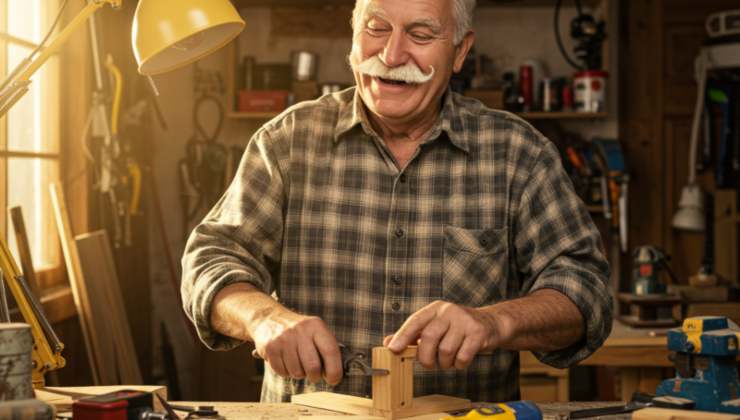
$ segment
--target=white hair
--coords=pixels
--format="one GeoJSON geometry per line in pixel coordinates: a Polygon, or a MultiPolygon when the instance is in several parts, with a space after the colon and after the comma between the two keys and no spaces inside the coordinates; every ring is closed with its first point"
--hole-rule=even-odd
{"type": "MultiPolygon", "coordinates": [[[[453,39],[454,44],[458,45],[467,33],[472,30],[473,11],[476,5],[476,0],[452,0],[453,5],[452,10],[453,16],[455,20],[455,29],[453,39]]],[[[356,0],[353,11],[351,23],[356,35],[360,28],[360,20],[364,11],[364,5],[367,0],[356,0]]]]}

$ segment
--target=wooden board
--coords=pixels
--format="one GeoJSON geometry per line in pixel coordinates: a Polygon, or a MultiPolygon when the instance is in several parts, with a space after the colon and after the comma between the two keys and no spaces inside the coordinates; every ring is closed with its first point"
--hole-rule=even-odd
{"type": "Polygon", "coordinates": [[[117,383],[139,384],[143,382],[129,323],[126,313],[107,232],[102,230],[77,236],[75,240],[79,251],[83,273],[91,296],[95,296],[95,300],[91,303],[95,314],[107,322],[107,329],[97,332],[106,342],[106,346],[110,345],[117,373],[117,383]]]}
{"type": "MultiPolygon", "coordinates": [[[[47,387],[34,390],[36,398],[49,404],[54,406],[57,411],[70,411],[74,400],[84,397],[99,395],[122,390],[132,390],[146,392],[155,392],[167,401],[167,388],[160,385],[119,385],[115,386],[93,386],[71,387],[47,387]]],[[[163,408],[156,397],[154,402],[156,410],[162,410],[163,408]]]]}
{"type": "MultiPolygon", "coordinates": [[[[385,420],[385,417],[373,416],[366,416],[330,415],[308,415],[304,416],[299,416],[299,420],[385,420]]],[[[403,420],[437,420],[449,416],[449,414],[441,412],[439,413],[434,413],[406,418],[403,420]]]]}
{"type": "Polygon", "coordinates": [[[9,209],[10,214],[14,230],[16,242],[21,264],[23,274],[33,294],[40,300],[41,295],[39,285],[35,275],[35,270],[32,261],[31,251],[21,207],[17,206],[9,209]]]}
{"type": "Polygon", "coordinates": [[[374,418],[415,418],[428,415],[435,416],[439,413],[473,408],[469,400],[441,395],[431,395],[415,398],[411,407],[395,411],[386,415],[373,414],[373,404],[372,399],[329,392],[315,392],[292,396],[291,401],[294,404],[334,411],[342,413],[374,418]]]}
{"type": "Polygon", "coordinates": [[[291,402],[295,404],[334,411],[341,413],[370,416],[372,408],[372,399],[329,392],[315,392],[295,395],[291,396],[291,402]]]}
{"type": "Polygon", "coordinates": [[[78,250],[73,236],[63,190],[61,184],[55,183],[50,186],[51,199],[68,274],[70,286],[79,318],[87,352],[93,383],[97,385],[104,381],[108,382],[114,375],[112,370],[100,371],[98,367],[99,363],[97,359],[101,354],[101,346],[95,333],[95,328],[90,305],[90,301],[82,272],[78,250]]]}
{"type": "Polygon", "coordinates": [[[729,414],[687,410],[656,408],[646,408],[634,412],[632,416],[632,420],[740,420],[740,414],[729,414]]]}

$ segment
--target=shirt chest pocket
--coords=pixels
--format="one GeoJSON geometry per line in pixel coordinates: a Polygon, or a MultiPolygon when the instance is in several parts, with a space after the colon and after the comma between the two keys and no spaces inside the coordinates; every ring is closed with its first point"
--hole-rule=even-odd
{"type": "Polygon", "coordinates": [[[507,229],[467,229],[450,226],[444,226],[444,252],[442,266],[442,284],[443,300],[471,307],[478,307],[491,304],[503,299],[505,295],[508,270],[507,262],[507,229]]]}

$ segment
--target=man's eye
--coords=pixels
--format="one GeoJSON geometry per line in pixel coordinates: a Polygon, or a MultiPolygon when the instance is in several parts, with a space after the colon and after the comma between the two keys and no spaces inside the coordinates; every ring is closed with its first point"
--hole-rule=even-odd
{"type": "Polygon", "coordinates": [[[431,41],[434,37],[430,35],[425,33],[419,32],[413,32],[412,31],[411,36],[414,40],[422,42],[431,41]]]}
{"type": "Polygon", "coordinates": [[[372,25],[368,25],[366,28],[367,32],[372,35],[381,35],[387,32],[388,30],[387,28],[379,26],[372,25]]]}

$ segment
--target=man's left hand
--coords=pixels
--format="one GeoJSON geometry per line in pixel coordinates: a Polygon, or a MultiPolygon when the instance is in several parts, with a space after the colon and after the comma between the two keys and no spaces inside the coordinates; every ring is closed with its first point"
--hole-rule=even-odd
{"type": "Polygon", "coordinates": [[[433,368],[437,365],[444,370],[453,367],[460,369],[467,367],[479,351],[496,349],[500,340],[500,336],[495,317],[482,309],[465,307],[449,302],[435,301],[411,315],[394,335],[385,338],[384,343],[391,351],[400,352],[408,346],[418,342],[417,359],[425,368],[433,368]]]}

